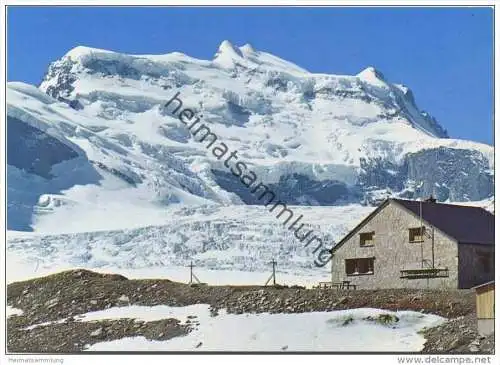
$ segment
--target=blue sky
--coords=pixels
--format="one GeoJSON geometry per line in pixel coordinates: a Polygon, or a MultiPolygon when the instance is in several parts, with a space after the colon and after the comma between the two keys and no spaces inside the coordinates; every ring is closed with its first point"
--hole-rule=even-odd
{"type": "Polygon", "coordinates": [[[344,74],[355,74],[368,66],[373,66],[382,71],[389,81],[407,85],[413,90],[418,106],[435,116],[453,138],[462,138],[493,144],[493,10],[489,8],[238,8],[170,8],[12,7],[7,12],[8,80],[39,84],[49,63],[59,58],[72,48],[81,45],[129,53],[158,54],[179,51],[198,58],[211,59],[222,40],[227,39],[238,46],[249,42],[258,50],[266,51],[293,62],[313,72],[344,74]]]}

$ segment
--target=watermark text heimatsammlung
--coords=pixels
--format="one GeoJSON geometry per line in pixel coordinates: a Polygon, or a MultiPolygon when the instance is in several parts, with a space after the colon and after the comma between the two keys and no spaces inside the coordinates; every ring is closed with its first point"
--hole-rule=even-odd
{"type": "Polygon", "coordinates": [[[294,213],[287,205],[278,198],[277,194],[270,189],[267,185],[262,183],[255,172],[250,169],[247,163],[238,159],[238,150],[230,150],[228,146],[223,142],[219,141],[218,136],[205,124],[201,121],[203,116],[198,114],[193,110],[189,108],[183,108],[183,102],[180,97],[179,91],[164,105],[164,109],[170,112],[172,116],[176,116],[180,122],[184,124],[196,140],[201,143],[206,143],[205,147],[211,150],[214,157],[223,162],[224,166],[254,195],[259,202],[263,203],[265,207],[269,207],[269,212],[276,213],[276,218],[283,221],[283,225],[288,226],[289,230],[293,231],[295,237],[306,247],[314,247],[313,253],[315,256],[314,264],[319,267],[325,266],[331,259],[331,254],[330,249],[326,248],[322,239],[315,234],[312,230],[306,231],[304,223],[299,223],[303,218],[302,214],[295,218],[294,213]]]}

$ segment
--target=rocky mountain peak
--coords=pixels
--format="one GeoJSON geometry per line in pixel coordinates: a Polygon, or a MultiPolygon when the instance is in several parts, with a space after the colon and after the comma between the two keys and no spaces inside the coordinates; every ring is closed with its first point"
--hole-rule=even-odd
{"type": "Polygon", "coordinates": [[[370,83],[374,84],[378,86],[387,86],[387,82],[382,72],[378,70],[375,67],[371,66],[366,68],[355,76],[359,78],[370,83]]]}
{"type": "Polygon", "coordinates": [[[247,43],[241,47],[240,48],[241,51],[245,54],[251,55],[256,53],[256,51],[252,45],[248,43],[247,43]]]}
{"type": "Polygon", "coordinates": [[[240,50],[236,47],[228,40],[223,40],[225,41],[222,41],[218,48],[217,55],[229,55],[233,57],[235,56],[238,57],[243,57],[243,56],[240,50]]]}

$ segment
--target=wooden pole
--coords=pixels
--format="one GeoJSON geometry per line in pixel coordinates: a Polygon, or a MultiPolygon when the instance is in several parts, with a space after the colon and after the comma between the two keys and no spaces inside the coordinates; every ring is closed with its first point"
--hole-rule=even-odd
{"type": "Polygon", "coordinates": [[[190,265],[190,279],[189,284],[192,284],[193,282],[193,263],[191,260],[190,265]]]}
{"type": "Polygon", "coordinates": [[[273,284],[276,285],[276,265],[278,265],[278,264],[273,258],[273,284]]]}
{"type": "Polygon", "coordinates": [[[274,260],[274,257],[271,262],[272,266],[272,273],[270,277],[268,279],[264,285],[266,287],[271,279],[273,280],[273,286],[276,286],[276,271],[277,261],[274,260]]]}
{"type": "Polygon", "coordinates": [[[432,267],[434,270],[435,266],[435,254],[434,247],[435,243],[434,238],[434,226],[432,226],[432,239],[431,237],[432,243],[432,267]]]}
{"type": "Polygon", "coordinates": [[[275,270],[277,263],[273,258],[272,262],[273,270],[273,284],[275,287],[276,283],[276,277],[275,270]]]}
{"type": "Polygon", "coordinates": [[[421,240],[420,244],[421,254],[421,268],[424,268],[424,254],[423,245],[424,235],[423,231],[424,231],[423,227],[422,210],[422,197],[420,200],[420,223],[420,234],[421,240]]]}

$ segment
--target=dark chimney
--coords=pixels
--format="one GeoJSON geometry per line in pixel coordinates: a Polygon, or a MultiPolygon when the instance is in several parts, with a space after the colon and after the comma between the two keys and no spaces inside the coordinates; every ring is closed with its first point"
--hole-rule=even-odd
{"type": "Polygon", "coordinates": [[[437,200],[432,196],[434,195],[430,195],[430,196],[429,198],[425,200],[425,202],[436,203],[437,200]]]}

